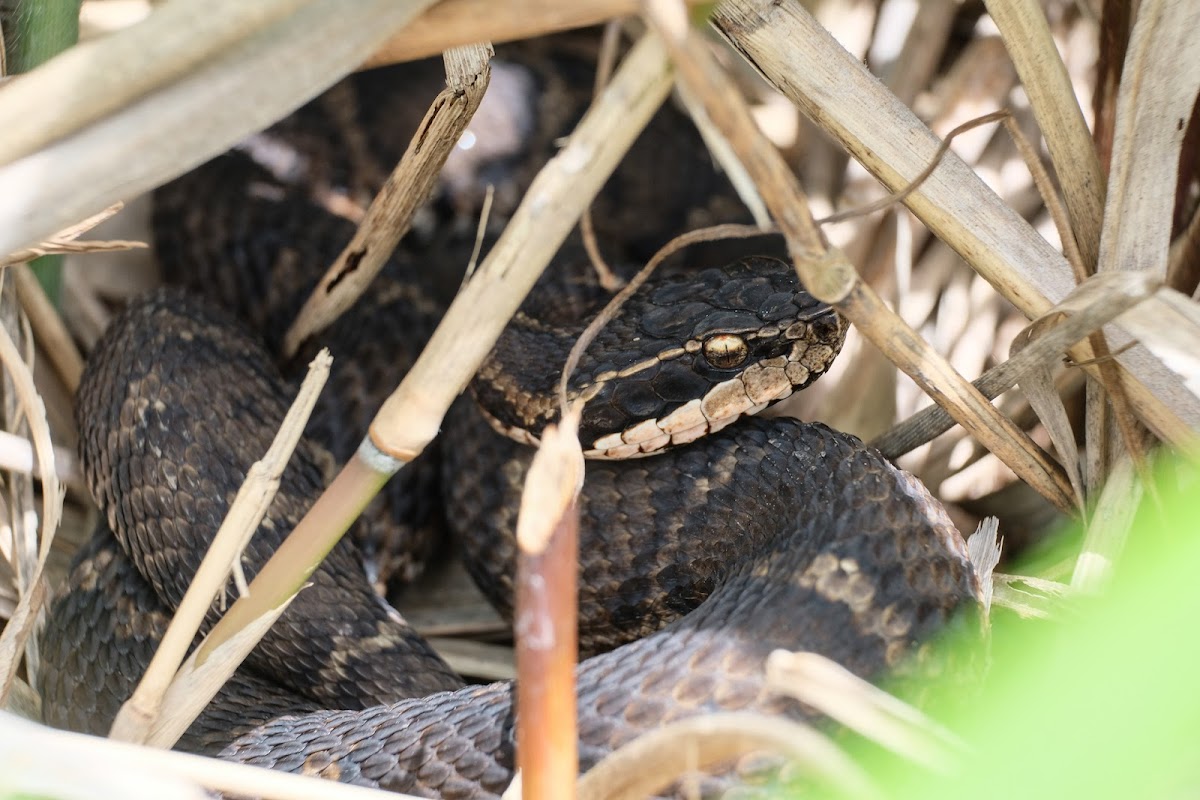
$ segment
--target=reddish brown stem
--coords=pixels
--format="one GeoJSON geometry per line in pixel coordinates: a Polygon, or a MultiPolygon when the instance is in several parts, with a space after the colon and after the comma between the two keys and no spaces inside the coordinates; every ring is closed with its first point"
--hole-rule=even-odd
{"type": "Polygon", "coordinates": [[[578,764],[576,730],[575,668],[577,655],[576,607],[578,543],[578,508],[573,499],[555,526],[544,550],[538,554],[522,551],[518,561],[516,636],[518,727],[517,748],[524,800],[554,800],[573,797],[578,764]]]}

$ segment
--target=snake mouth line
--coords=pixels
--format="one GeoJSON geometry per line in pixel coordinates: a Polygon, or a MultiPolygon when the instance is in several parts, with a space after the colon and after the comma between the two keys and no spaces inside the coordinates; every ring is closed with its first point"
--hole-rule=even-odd
{"type": "MultiPolygon", "coordinates": [[[[643,457],[658,453],[670,446],[682,445],[719,431],[743,417],[756,414],[776,402],[787,398],[825,369],[833,355],[833,349],[824,345],[811,346],[798,362],[782,356],[753,365],[731,379],[716,384],[701,398],[690,400],[663,417],[646,419],[619,432],[607,434],[584,446],[583,455],[588,458],[602,460],[619,460],[643,457]]],[[[496,432],[521,443],[537,447],[541,440],[524,428],[504,424],[480,405],[479,411],[496,432]]]]}

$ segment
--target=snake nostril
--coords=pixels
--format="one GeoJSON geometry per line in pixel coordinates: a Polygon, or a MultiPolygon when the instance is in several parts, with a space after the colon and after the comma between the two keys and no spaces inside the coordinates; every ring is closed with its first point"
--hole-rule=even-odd
{"type": "Polygon", "coordinates": [[[748,346],[742,337],[732,334],[718,334],[705,341],[703,345],[703,352],[705,357],[712,366],[721,369],[730,369],[738,367],[745,362],[748,356],[748,346]]]}
{"type": "Polygon", "coordinates": [[[841,322],[836,313],[830,313],[819,318],[811,323],[813,332],[819,341],[827,343],[839,339],[842,327],[841,322]]]}

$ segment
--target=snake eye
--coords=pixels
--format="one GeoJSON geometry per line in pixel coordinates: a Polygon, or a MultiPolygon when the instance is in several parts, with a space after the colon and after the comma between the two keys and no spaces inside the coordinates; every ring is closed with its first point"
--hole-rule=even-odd
{"type": "Polygon", "coordinates": [[[703,352],[705,357],[712,366],[721,369],[731,369],[740,366],[748,358],[748,348],[746,342],[739,336],[732,334],[719,334],[710,338],[703,343],[703,352]]]}

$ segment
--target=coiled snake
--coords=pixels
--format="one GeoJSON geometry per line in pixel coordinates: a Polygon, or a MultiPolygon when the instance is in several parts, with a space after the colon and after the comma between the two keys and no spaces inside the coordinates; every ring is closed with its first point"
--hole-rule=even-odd
{"type": "MultiPolygon", "coordinates": [[[[802,716],[804,709],[763,687],[763,659],[775,648],[819,651],[865,677],[894,666],[976,595],[959,533],[921,484],[846,434],[792,420],[733,419],[801,388],[823,371],[845,334],[841,318],[801,290],[789,265],[755,257],[648,284],[588,351],[571,390],[590,399],[583,447],[611,457],[680,445],[644,459],[589,462],[581,508],[581,648],[588,657],[578,669],[581,768],[662,722],[708,710],[751,709],[802,716]]],[[[49,723],[102,733],[133,687],[250,464],[266,450],[291,395],[266,349],[227,314],[179,290],[163,290],[122,313],[91,356],[77,402],[83,464],[105,523],[77,559],[69,593],[55,601],[44,642],[43,694],[49,723]]],[[[510,783],[514,763],[512,685],[466,686],[374,593],[362,570],[360,546],[347,538],[334,552],[180,745],[227,758],[432,796],[495,797],[510,783]]],[[[401,106],[373,100],[436,70],[419,64],[406,73],[369,73],[344,84],[259,138],[169,187],[158,197],[158,246],[163,262],[267,331],[268,345],[352,228],[328,198],[375,184],[363,152],[385,164],[408,139],[401,121],[390,145],[380,144],[390,122],[424,108],[407,93],[401,106]],[[358,135],[331,146],[315,132],[341,125],[358,135]]],[[[481,179],[500,181],[497,196],[518,195],[531,142],[553,140],[528,122],[550,116],[558,129],[576,113],[560,102],[579,63],[532,52],[513,54],[510,80],[532,98],[530,115],[510,111],[523,145],[468,166],[473,179],[449,187],[430,208],[440,223],[417,229],[369,295],[327,335],[337,367],[328,390],[350,409],[310,425],[324,445],[302,442],[244,559],[251,575],[300,517],[323,484],[329,455],[344,459],[363,431],[341,432],[375,407],[364,391],[388,392],[436,313],[402,273],[405,266],[462,253],[454,221],[481,179]],[[395,330],[400,307],[419,318],[411,332],[395,330]],[[536,110],[554,97],[553,115],[536,110]]],[[[581,316],[543,292],[531,298],[473,385],[487,416],[461,401],[447,420],[442,453],[446,509],[477,582],[501,609],[510,609],[514,503],[531,451],[493,429],[537,431],[553,413],[539,398],[554,380],[581,316]],[[548,368],[544,376],[514,371],[515,362],[548,368]]],[[[596,204],[624,235],[610,252],[636,261],[640,236],[703,219],[730,194],[708,167],[695,134],[667,107],[596,204]],[[701,187],[688,192],[662,190],[679,179],[701,187]]],[[[361,532],[368,548],[377,547],[387,517],[409,515],[401,574],[428,557],[431,509],[413,502],[433,492],[427,470],[384,501],[361,532]]]]}

